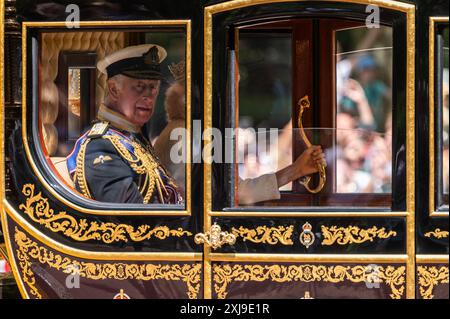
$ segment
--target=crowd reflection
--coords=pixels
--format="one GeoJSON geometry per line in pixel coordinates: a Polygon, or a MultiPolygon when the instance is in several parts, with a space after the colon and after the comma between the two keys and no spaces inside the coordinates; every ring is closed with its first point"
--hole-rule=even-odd
{"type": "MultiPolygon", "coordinates": [[[[339,91],[337,95],[338,108],[336,119],[336,139],[337,157],[336,168],[337,192],[350,193],[386,193],[391,191],[392,159],[391,149],[392,141],[392,120],[390,88],[388,83],[379,72],[379,68],[376,58],[370,54],[353,54],[338,60],[338,69],[346,70],[346,74],[342,70],[337,78],[339,91]],[[347,67],[339,67],[340,63],[347,67]]],[[[386,55],[381,55],[381,61],[385,61],[386,55]]]]}

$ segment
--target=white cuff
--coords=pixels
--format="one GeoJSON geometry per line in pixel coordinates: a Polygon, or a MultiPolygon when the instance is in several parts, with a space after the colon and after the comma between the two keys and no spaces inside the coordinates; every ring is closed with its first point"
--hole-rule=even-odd
{"type": "Polygon", "coordinates": [[[272,173],[273,174],[267,174],[251,179],[244,179],[246,180],[239,179],[238,192],[239,204],[246,205],[269,200],[276,200],[281,198],[280,193],[278,189],[278,185],[276,175],[272,173]]]}

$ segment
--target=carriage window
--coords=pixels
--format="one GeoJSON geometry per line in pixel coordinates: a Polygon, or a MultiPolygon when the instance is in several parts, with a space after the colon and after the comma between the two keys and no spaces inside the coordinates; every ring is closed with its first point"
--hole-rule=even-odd
{"type": "MultiPolygon", "coordinates": [[[[291,137],[292,73],[291,32],[270,33],[262,32],[241,32],[239,46],[239,128],[238,143],[243,161],[239,166],[239,178],[244,179],[255,178],[288,165],[292,164],[292,142],[291,137]],[[277,150],[271,149],[275,145],[270,145],[266,129],[273,128],[278,130],[280,144],[277,150]],[[267,142],[261,148],[255,147],[254,141],[266,138],[267,142]]],[[[291,190],[293,186],[289,183],[281,187],[281,190],[291,190]]]]}
{"type": "Polygon", "coordinates": [[[328,206],[391,207],[392,147],[392,29],[384,26],[378,29],[368,29],[361,22],[327,19],[298,19],[240,27],[237,48],[239,82],[236,107],[238,115],[239,129],[236,145],[239,162],[236,167],[239,176],[235,201],[235,205],[272,206],[328,206]],[[318,144],[322,150],[311,150],[318,144]]]}
{"type": "Polygon", "coordinates": [[[186,159],[171,158],[172,147],[180,148],[178,157],[186,155],[184,141],[171,140],[171,132],[176,129],[184,130],[186,126],[186,101],[185,84],[186,34],[182,27],[158,28],[147,29],[114,29],[71,32],[42,32],[39,37],[39,131],[42,150],[56,176],[73,192],[92,200],[104,202],[184,205],[186,159]]]}

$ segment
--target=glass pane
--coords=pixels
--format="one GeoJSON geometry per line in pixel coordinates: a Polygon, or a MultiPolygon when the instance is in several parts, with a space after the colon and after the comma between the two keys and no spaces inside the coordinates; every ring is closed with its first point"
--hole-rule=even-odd
{"type": "MultiPolygon", "coordinates": [[[[296,144],[302,144],[301,129],[279,129],[267,130],[239,129],[236,136],[239,153],[237,160],[239,164],[239,177],[237,197],[239,205],[290,206],[360,206],[385,207],[389,201],[386,196],[380,197],[380,193],[391,191],[383,188],[390,186],[379,182],[386,172],[376,170],[369,171],[351,166],[348,161],[341,159],[347,157],[355,161],[363,161],[364,165],[378,167],[379,163],[384,163],[389,155],[385,148],[386,141],[392,139],[389,135],[358,129],[306,128],[302,130],[310,141],[315,140],[328,141],[332,140],[337,136],[352,140],[344,151],[332,146],[322,149],[328,166],[325,172],[326,180],[332,182],[337,186],[329,188],[325,187],[318,192],[321,200],[317,200],[316,195],[308,191],[302,182],[307,175],[313,177],[307,185],[313,191],[319,184],[316,164],[309,164],[309,160],[298,166],[293,165],[283,166],[277,165],[282,157],[285,146],[284,140],[288,139],[296,144]],[[284,180],[293,180],[292,184],[297,190],[291,200],[288,196],[279,201],[284,180]],[[309,174],[303,174],[296,168],[316,170],[309,174]],[[260,149],[263,155],[253,156],[260,149]],[[335,195],[338,191],[342,193],[353,193],[335,195]],[[339,152],[346,152],[345,156],[339,152]],[[330,164],[336,162],[335,166],[330,164]]],[[[306,148],[303,143],[299,159],[306,155],[306,148]]]]}
{"type": "Polygon", "coordinates": [[[111,30],[83,30],[72,32],[43,32],[40,41],[40,101],[39,106],[40,130],[43,152],[48,157],[50,166],[65,185],[77,194],[96,201],[133,204],[175,204],[177,209],[184,207],[186,183],[186,74],[186,33],[180,29],[166,29],[162,27],[153,32],[151,28],[145,33],[143,29],[111,30]],[[71,39],[82,37],[84,42],[82,51],[78,42],[71,39]],[[78,159],[83,157],[84,164],[78,159]]]}
{"type": "MultiPolygon", "coordinates": [[[[241,32],[239,36],[239,113],[238,150],[243,156],[243,162],[239,164],[239,178],[244,179],[253,178],[282,168],[292,163],[292,137],[291,133],[292,99],[292,66],[291,33],[251,32],[241,32]],[[257,137],[268,137],[268,133],[257,133],[258,129],[270,130],[271,128],[278,129],[279,146],[276,152],[270,151],[270,143],[260,143],[261,148],[248,147],[253,144],[257,137]]],[[[291,183],[283,186],[281,190],[292,190],[291,183]]]]}
{"type": "Polygon", "coordinates": [[[444,29],[443,36],[444,41],[443,56],[444,59],[443,64],[443,104],[442,102],[443,108],[443,162],[443,190],[446,195],[449,191],[449,29],[448,27],[444,29]]]}
{"type": "MultiPolygon", "coordinates": [[[[185,59],[185,33],[152,32],[150,33],[145,33],[145,43],[155,43],[165,48],[169,54],[164,62],[168,66],[179,63],[185,59]]],[[[171,109],[166,110],[165,105],[167,98],[165,100],[166,91],[172,82],[174,82],[174,77],[169,68],[165,66],[162,71],[166,79],[165,83],[162,83],[159,97],[156,102],[156,106],[153,115],[148,124],[149,130],[148,134],[150,140],[154,142],[168,124],[168,117],[171,115],[166,113],[171,109]]],[[[184,86],[180,92],[183,101],[183,105],[177,106],[184,108],[184,86]]],[[[175,97],[175,94],[170,95],[175,97]]]]}
{"type": "Polygon", "coordinates": [[[337,151],[336,174],[336,192],[341,193],[391,193],[392,165],[392,156],[391,151],[392,135],[392,30],[389,26],[378,29],[368,29],[364,27],[336,31],[336,103],[337,107],[336,118],[336,147],[337,151]],[[371,182],[360,184],[367,179],[371,182]]]}

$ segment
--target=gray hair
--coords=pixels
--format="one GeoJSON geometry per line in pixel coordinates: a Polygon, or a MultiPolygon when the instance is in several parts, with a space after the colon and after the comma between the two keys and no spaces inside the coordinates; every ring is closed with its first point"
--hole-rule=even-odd
{"type": "MultiPolygon", "coordinates": [[[[118,74],[114,76],[108,79],[107,78],[107,82],[111,82],[109,81],[115,82],[119,89],[120,89],[123,87],[123,83],[124,77],[122,74],[118,74]]],[[[104,99],[105,104],[107,104],[109,99],[109,89],[107,85],[105,92],[104,99]]]]}

